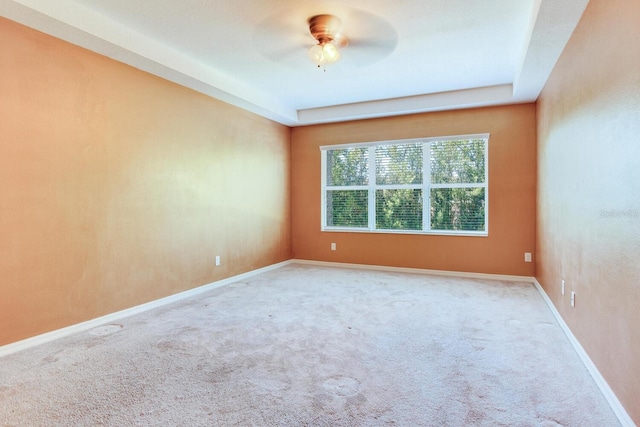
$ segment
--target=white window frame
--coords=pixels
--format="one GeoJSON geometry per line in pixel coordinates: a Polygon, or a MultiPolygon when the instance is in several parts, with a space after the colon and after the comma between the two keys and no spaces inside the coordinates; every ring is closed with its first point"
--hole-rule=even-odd
{"type": "Polygon", "coordinates": [[[321,231],[334,232],[353,232],[403,234],[420,234],[488,237],[489,227],[489,169],[488,158],[490,133],[481,134],[461,135],[421,138],[382,141],[320,146],[321,158],[321,231]],[[486,139],[484,156],[485,178],[484,183],[446,184],[431,184],[431,178],[430,143],[460,140],[482,139],[486,139]],[[432,230],[430,216],[430,190],[438,188],[484,188],[485,216],[484,231],[454,230],[432,230]],[[423,230],[398,230],[376,229],[375,200],[375,192],[379,189],[421,189],[423,193],[423,230]],[[375,147],[382,145],[405,144],[424,143],[423,151],[423,184],[406,184],[388,185],[376,184],[375,147]],[[369,181],[368,185],[352,186],[327,186],[327,151],[354,148],[367,146],[369,159],[369,181]],[[326,225],[326,199],[327,191],[334,190],[368,190],[368,227],[338,227],[326,225]]]}

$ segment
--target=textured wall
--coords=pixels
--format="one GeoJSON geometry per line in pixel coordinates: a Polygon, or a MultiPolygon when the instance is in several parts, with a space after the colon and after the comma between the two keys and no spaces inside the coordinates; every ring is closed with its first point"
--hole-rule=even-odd
{"type": "Polygon", "coordinates": [[[537,264],[538,279],[578,339],[636,423],[640,424],[640,296],[640,111],[640,32],[638,28],[640,2],[625,0],[592,0],[558,63],[538,102],[538,152],[539,176],[537,264]],[[569,295],[572,290],[576,292],[576,307],[571,308],[569,295]],[[561,279],[566,280],[566,294],[561,296],[561,279]]]}
{"type": "Polygon", "coordinates": [[[290,129],[278,124],[6,20],[0,18],[0,345],[83,321],[290,258],[290,129]],[[214,255],[221,255],[222,266],[214,266],[214,255]]]}
{"type": "Polygon", "coordinates": [[[292,132],[292,177],[293,249],[295,258],[315,260],[459,271],[533,276],[534,263],[524,263],[524,252],[535,252],[535,223],[536,139],[535,104],[521,105],[432,113],[294,128],[292,132]],[[358,142],[478,133],[490,133],[489,150],[489,237],[477,237],[335,232],[320,232],[321,208],[320,146],[358,142]],[[337,251],[330,251],[330,242],[337,242],[337,251]]]}

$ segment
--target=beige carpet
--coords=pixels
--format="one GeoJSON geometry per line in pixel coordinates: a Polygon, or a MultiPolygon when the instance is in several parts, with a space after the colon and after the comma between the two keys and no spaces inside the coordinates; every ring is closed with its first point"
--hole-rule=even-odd
{"type": "Polygon", "coordinates": [[[321,267],[294,264],[155,310],[0,358],[0,426],[508,426],[609,426],[620,425],[535,288],[529,284],[321,267]]]}

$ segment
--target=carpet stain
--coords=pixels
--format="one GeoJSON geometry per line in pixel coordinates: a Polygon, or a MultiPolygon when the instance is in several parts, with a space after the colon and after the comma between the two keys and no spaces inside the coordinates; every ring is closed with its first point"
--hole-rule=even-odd
{"type": "Polygon", "coordinates": [[[89,331],[90,334],[96,336],[105,336],[121,330],[124,326],[120,324],[109,324],[111,325],[106,325],[94,328],[89,331]]]}
{"type": "Polygon", "coordinates": [[[399,300],[401,301],[394,301],[387,305],[389,305],[393,307],[403,308],[407,308],[416,306],[416,303],[413,301],[405,301],[399,300]]]}
{"type": "Polygon", "coordinates": [[[534,286],[454,278],[293,265],[263,274],[178,302],[87,331],[0,358],[0,426],[191,426],[373,427],[382,426],[470,426],[611,427],[620,425],[534,286]]]}
{"type": "Polygon", "coordinates": [[[178,349],[180,346],[175,343],[176,342],[170,341],[161,341],[156,344],[156,346],[159,350],[166,351],[170,351],[178,349]]]}
{"type": "Polygon", "coordinates": [[[249,381],[256,386],[260,387],[262,389],[273,392],[274,391],[280,391],[289,389],[292,385],[287,382],[281,381],[275,378],[261,378],[259,377],[254,379],[250,379],[249,381]]]}
{"type": "Polygon", "coordinates": [[[14,395],[18,392],[17,391],[18,387],[10,387],[0,386],[0,400],[4,400],[4,399],[14,395]]]}
{"type": "Polygon", "coordinates": [[[49,355],[42,359],[42,361],[43,363],[48,364],[54,363],[58,361],[59,359],[57,356],[53,355],[49,355]]]}
{"type": "Polygon", "coordinates": [[[327,392],[336,396],[343,397],[349,397],[354,396],[361,391],[361,385],[359,381],[353,378],[345,376],[337,375],[339,376],[334,376],[324,381],[323,387],[327,392]]]}

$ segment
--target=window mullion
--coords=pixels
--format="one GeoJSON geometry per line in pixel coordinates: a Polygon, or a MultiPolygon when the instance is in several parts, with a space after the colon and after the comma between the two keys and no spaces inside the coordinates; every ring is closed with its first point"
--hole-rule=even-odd
{"type": "Polygon", "coordinates": [[[375,186],[377,190],[386,190],[407,189],[421,189],[423,188],[423,184],[387,184],[381,185],[379,184],[375,186]]]}
{"type": "Polygon", "coordinates": [[[326,184],[324,188],[326,191],[339,190],[368,190],[369,186],[367,185],[359,185],[339,186],[326,186],[326,184]]]}
{"type": "Polygon", "coordinates": [[[376,230],[376,202],[375,198],[376,180],[375,146],[370,146],[368,149],[368,159],[369,163],[368,168],[369,175],[368,196],[368,226],[370,230],[376,230]]]}
{"type": "Polygon", "coordinates": [[[488,203],[488,198],[489,194],[488,187],[489,172],[488,163],[489,160],[488,155],[488,144],[489,142],[487,138],[484,145],[484,160],[485,176],[484,183],[485,193],[484,202],[485,200],[484,210],[485,216],[484,230],[488,235],[489,206],[488,203]]]}
{"type": "Polygon", "coordinates": [[[431,184],[430,187],[434,189],[439,188],[487,188],[486,184],[484,183],[447,183],[443,184],[431,184]]]}
{"type": "Polygon", "coordinates": [[[428,231],[431,229],[430,206],[430,196],[431,174],[431,165],[430,142],[425,142],[423,145],[423,194],[423,231],[428,231]]]}
{"type": "Polygon", "coordinates": [[[326,208],[327,210],[327,193],[326,195],[327,189],[327,151],[323,150],[321,153],[321,227],[327,227],[326,208]]]}

